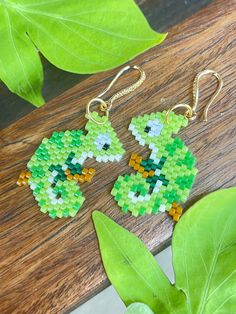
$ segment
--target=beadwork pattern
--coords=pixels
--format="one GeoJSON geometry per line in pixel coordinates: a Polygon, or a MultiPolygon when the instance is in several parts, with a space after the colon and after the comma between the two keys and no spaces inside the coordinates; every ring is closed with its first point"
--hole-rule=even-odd
{"type": "Polygon", "coordinates": [[[61,132],[54,132],[50,138],[44,138],[42,142],[30,160],[27,165],[29,171],[27,179],[22,173],[21,181],[18,180],[21,186],[27,180],[35,198],[40,206],[40,210],[44,213],[48,213],[51,218],[60,217],[74,217],[82,205],[85,199],[80,190],[78,183],[90,182],[95,172],[94,168],[83,168],[83,164],[87,158],[96,158],[97,162],[119,161],[124,153],[121,142],[119,140],[107,117],[101,117],[95,112],[92,113],[93,118],[104,123],[99,125],[89,120],[85,127],[87,134],[85,135],[82,130],[76,130],[61,132]]]}
{"type": "MultiPolygon", "coordinates": [[[[186,127],[189,120],[182,115],[178,115],[173,112],[169,113],[169,124],[166,123],[166,111],[135,117],[132,120],[129,129],[141,146],[148,145],[151,151],[149,159],[144,159],[136,154],[132,154],[130,159],[129,164],[137,173],[118,177],[111,192],[118,204],[125,213],[129,211],[135,216],[147,214],[151,214],[165,211],[169,211],[174,203],[186,201],[194,182],[197,171],[195,167],[196,159],[179,137],[172,138],[172,134],[177,134],[181,127],[186,127]]],[[[175,215],[171,210],[171,214],[175,215]]]]}

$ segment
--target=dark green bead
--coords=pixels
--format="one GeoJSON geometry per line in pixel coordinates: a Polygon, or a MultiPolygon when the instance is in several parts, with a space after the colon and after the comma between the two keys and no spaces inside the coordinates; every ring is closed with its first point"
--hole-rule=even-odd
{"type": "Polygon", "coordinates": [[[146,188],[145,190],[144,188],[140,190],[140,194],[141,196],[145,196],[147,193],[146,192],[146,188]]]}
{"type": "Polygon", "coordinates": [[[147,164],[147,161],[146,160],[142,160],[140,164],[142,167],[143,165],[144,169],[147,164]]]}
{"type": "Polygon", "coordinates": [[[163,182],[163,185],[166,186],[168,185],[169,181],[165,179],[163,182]]]}
{"type": "Polygon", "coordinates": [[[153,163],[151,166],[151,170],[155,170],[154,171],[157,169],[157,165],[153,163]]]}
{"type": "Polygon", "coordinates": [[[66,217],[70,216],[69,215],[69,210],[67,209],[66,208],[63,212],[63,216],[66,217]]]}
{"type": "Polygon", "coordinates": [[[125,175],[124,177],[124,181],[127,182],[128,182],[130,178],[129,175],[125,175]]]}
{"type": "Polygon", "coordinates": [[[117,193],[115,197],[115,200],[118,201],[121,199],[122,195],[118,193],[117,193]]]}
{"type": "Polygon", "coordinates": [[[75,175],[77,173],[77,169],[74,167],[72,167],[71,172],[72,175],[75,175]]]}
{"type": "Polygon", "coordinates": [[[49,212],[49,216],[52,218],[55,218],[56,216],[56,212],[57,211],[53,210],[49,212]]]}
{"type": "Polygon", "coordinates": [[[80,204],[77,202],[73,205],[73,209],[78,210],[80,208],[80,204]]]}
{"type": "Polygon", "coordinates": [[[61,165],[56,165],[55,168],[56,171],[60,171],[61,169],[61,165]]]}
{"type": "Polygon", "coordinates": [[[152,165],[154,161],[153,159],[148,159],[147,163],[150,165],[152,165]]]}
{"type": "Polygon", "coordinates": [[[55,170],[55,166],[54,165],[50,165],[49,169],[51,172],[55,170]]]}
{"type": "Polygon", "coordinates": [[[137,185],[133,185],[131,188],[131,191],[135,193],[136,192],[138,191],[138,186],[137,185]]]}
{"type": "Polygon", "coordinates": [[[120,184],[117,180],[114,185],[114,188],[119,189],[120,188],[120,184]]]}
{"type": "Polygon", "coordinates": [[[125,213],[127,213],[129,208],[130,207],[126,204],[122,207],[122,211],[125,213]]]}
{"type": "Polygon", "coordinates": [[[145,207],[141,207],[139,211],[139,213],[142,217],[146,212],[146,208],[145,207]]]}
{"type": "Polygon", "coordinates": [[[39,203],[40,207],[41,206],[45,205],[46,201],[44,200],[40,200],[39,203]]]}
{"type": "Polygon", "coordinates": [[[61,175],[61,180],[64,181],[67,179],[66,175],[64,174],[61,175]]]}

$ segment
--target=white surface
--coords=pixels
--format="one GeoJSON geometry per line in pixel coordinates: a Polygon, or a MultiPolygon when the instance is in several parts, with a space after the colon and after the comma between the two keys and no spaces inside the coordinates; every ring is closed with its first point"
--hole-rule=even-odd
{"type": "MultiPolygon", "coordinates": [[[[73,314],[123,314],[125,311],[125,307],[118,295],[112,286],[110,286],[85,303],[75,310],[70,313],[73,314]]],[[[157,255],[156,259],[163,270],[172,283],[174,282],[174,275],[172,265],[172,260],[171,247],[168,247],[157,255]]]]}

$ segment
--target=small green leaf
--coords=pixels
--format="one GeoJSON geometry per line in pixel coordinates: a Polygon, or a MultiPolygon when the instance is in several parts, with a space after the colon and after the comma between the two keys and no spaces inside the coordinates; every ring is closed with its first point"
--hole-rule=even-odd
{"type": "Polygon", "coordinates": [[[124,302],[127,306],[135,302],[139,302],[144,303],[152,309],[156,313],[174,313],[178,309],[184,307],[184,302],[185,298],[183,294],[175,289],[170,283],[158,265],[155,259],[140,240],[134,235],[118,225],[102,213],[95,211],[93,214],[93,219],[99,241],[100,249],[105,269],[110,280],[124,302]]]}
{"type": "Polygon", "coordinates": [[[36,105],[40,105],[44,102],[41,95],[42,79],[42,69],[36,47],[51,63],[64,70],[76,73],[93,73],[110,69],[122,64],[151,47],[163,41],[166,35],[157,33],[151,29],[143,14],[133,0],[95,0],[91,1],[65,0],[0,0],[0,36],[1,40],[0,61],[0,77],[12,91],[36,105]]]}
{"type": "Polygon", "coordinates": [[[145,304],[141,303],[132,303],[127,309],[125,313],[126,314],[154,314],[152,310],[145,304]]]}
{"type": "Polygon", "coordinates": [[[236,307],[236,188],[230,188],[212,193],[203,198],[192,206],[184,215],[176,227],[174,232],[172,245],[173,247],[173,260],[176,277],[176,287],[184,291],[187,297],[188,313],[204,314],[231,313],[235,313],[236,307]]]}

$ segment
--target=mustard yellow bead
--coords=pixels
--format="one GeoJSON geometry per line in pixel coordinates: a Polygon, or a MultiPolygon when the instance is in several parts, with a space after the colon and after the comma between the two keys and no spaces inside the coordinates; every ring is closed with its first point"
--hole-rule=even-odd
{"type": "Polygon", "coordinates": [[[142,176],[143,178],[147,178],[149,173],[146,171],[145,170],[142,174],[142,176]]]}
{"type": "Polygon", "coordinates": [[[131,156],[130,160],[131,158],[131,160],[135,160],[138,155],[136,153],[132,153],[131,156]]]}

